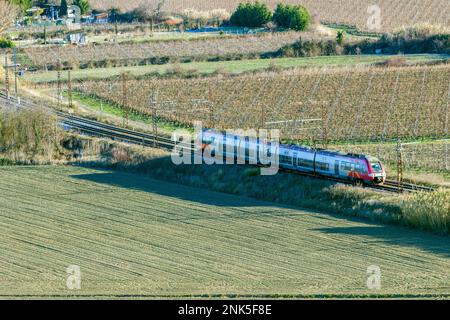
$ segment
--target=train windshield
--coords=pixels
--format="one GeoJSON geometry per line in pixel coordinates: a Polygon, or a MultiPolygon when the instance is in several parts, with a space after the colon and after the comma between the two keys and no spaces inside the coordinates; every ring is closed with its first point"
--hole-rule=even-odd
{"type": "Polygon", "coordinates": [[[371,162],[371,166],[374,172],[382,172],[382,168],[380,162],[371,162]]]}

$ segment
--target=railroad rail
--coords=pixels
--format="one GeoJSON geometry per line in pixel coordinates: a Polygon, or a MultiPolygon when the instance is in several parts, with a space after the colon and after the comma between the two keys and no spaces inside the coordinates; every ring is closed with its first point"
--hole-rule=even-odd
{"type": "MultiPolygon", "coordinates": [[[[2,93],[0,93],[0,101],[7,105],[14,106],[18,109],[23,108],[43,108],[56,115],[61,126],[67,130],[72,129],[91,136],[103,137],[146,147],[154,147],[167,150],[172,151],[176,144],[170,137],[162,135],[157,135],[139,132],[121,127],[93,120],[48,108],[40,106],[31,101],[23,100],[19,101],[13,97],[8,98],[2,93]]],[[[430,192],[435,190],[435,188],[426,186],[402,182],[399,186],[398,181],[388,180],[382,185],[375,185],[357,184],[351,181],[338,178],[324,176],[308,173],[304,173],[292,170],[279,169],[281,171],[316,178],[333,181],[344,184],[351,185],[357,185],[361,187],[392,193],[409,192],[430,192]]],[[[193,143],[189,144],[177,144],[178,147],[184,148],[193,151],[195,147],[193,143]]]]}

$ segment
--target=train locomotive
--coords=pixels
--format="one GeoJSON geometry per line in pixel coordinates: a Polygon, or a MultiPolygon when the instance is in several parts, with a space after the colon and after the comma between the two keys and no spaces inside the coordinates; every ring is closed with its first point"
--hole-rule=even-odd
{"type": "MultiPolygon", "coordinates": [[[[371,156],[320,149],[316,149],[304,146],[280,144],[277,150],[279,167],[286,170],[290,171],[313,174],[319,176],[330,177],[368,184],[383,184],[386,179],[386,173],[383,165],[379,159],[371,156]]],[[[250,139],[246,137],[235,135],[228,135],[224,133],[213,130],[205,130],[200,133],[201,148],[204,150],[211,144],[218,140],[222,145],[220,149],[225,158],[237,158],[239,149],[245,150],[245,159],[248,163],[252,154],[257,154],[258,150],[262,147],[268,150],[270,143],[263,146],[263,142],[258,139],[250,139]],[[233,150],[230,155],[230,150],[233,150]]],[[[253,159],[253,163],[260,164],[258,159],[253,159]]]]}

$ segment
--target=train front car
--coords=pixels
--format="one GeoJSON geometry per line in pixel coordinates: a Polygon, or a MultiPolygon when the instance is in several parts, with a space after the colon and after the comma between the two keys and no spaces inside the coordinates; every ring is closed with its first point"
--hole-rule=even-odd
{"type": "Polygon", "coordinates": [[[324,176],[331,176],[357,182],[362,182],[368,184],[380,184],[384,183],[386,176],[383,166],[379,160],[370,156],[327,150],[317,150],[314,163],[315,173],[324,176]]]}
{"type": "Polygon", "coordinates": [[[386,173],[384,167],[379,159],[370,156],[366,156],[365,159],[368,170],[368,180],[376,184],[382,184],[385,182],[386,178],[386,173]]]}

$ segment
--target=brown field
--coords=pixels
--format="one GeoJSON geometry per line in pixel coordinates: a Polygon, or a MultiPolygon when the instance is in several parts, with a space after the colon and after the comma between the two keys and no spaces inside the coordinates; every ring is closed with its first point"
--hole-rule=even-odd
{"type": "MultiPolygon", "coordinates": [[[[449,26],[450,7],[447,0],[409,0],[407,1],[379,0],[375,3],[378,3],[381,9],[382,25],[380,31],[389,31],[402,26],[423,23],[441,24],[449,26]]],[[[367,12],[369,6],[375,4],[374,1],[364,0],[285,0],[284,3],[299,3],[304,5],[313,13],[317,14],[321,21],[333,23],[341,23],[354,25],[363,30],[368,30],[367,23],[369,16],[367,12]]],[[[194,8],[200,10],[209,10],[217,8],[224,8],[231,12],[236,8],[240,0],[185,0],[181,1],[175,0],[167,0],[163,10],[170,12],[181,12],[188,8],[194,8]]],[[[157,0],[140,0],[128,1],[114,0],[110,1],[100,0],[90,0],[93,6],[99,8],[104,8],[117,7],[123,10],[130,10],[141,4],[154,4],[158,2],[157,0]]],[[[276,0],[262,0],[273,8],[280,1],[276,0]]]]}

